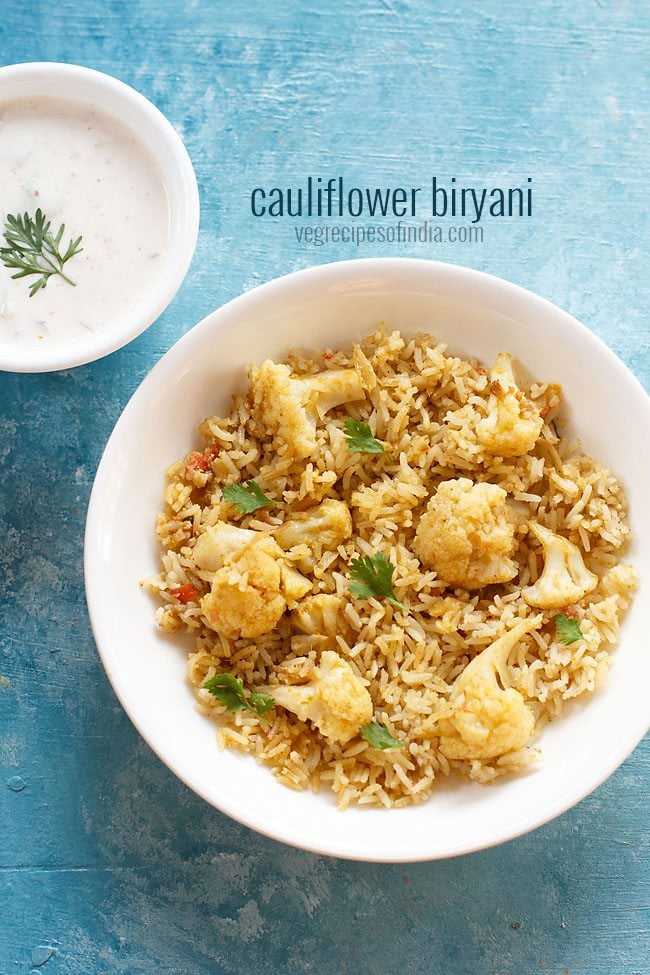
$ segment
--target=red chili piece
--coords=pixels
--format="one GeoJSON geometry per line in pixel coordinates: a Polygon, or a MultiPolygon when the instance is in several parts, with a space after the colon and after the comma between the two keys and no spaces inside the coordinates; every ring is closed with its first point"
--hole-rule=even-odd
{"type": "Polygon", "coordinates": [[[198,595],[198,591],[194,585],[189,583],[176,588],[169,590],[171,595],[176,596],[182,604],[186,604],[195,600],[198,595]]]}

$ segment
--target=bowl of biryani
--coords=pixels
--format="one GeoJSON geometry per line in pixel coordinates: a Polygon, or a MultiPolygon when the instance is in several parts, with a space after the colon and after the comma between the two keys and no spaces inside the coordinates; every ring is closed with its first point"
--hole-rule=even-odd
{"type": "Polygon", "coordinates": [[[581,800],[622,762],[648,729],[645,578],[650,517],[645,499],[645,461],[638,446],[650,432],[648,396],[622,363],[588,330],[554,305],[505,281],[460,267],[418,260],[373,259],[320,266],[263,285],[214,312],[177,343],[144,380],[115,427],[99,467],[88,512],[85,560],[88,606],[100,654],[119,699],[148,743],[181,779],[214,806],[260,832],[315,852],[378,861],[432,860],[490,846],[537,827],[581,800]]]}

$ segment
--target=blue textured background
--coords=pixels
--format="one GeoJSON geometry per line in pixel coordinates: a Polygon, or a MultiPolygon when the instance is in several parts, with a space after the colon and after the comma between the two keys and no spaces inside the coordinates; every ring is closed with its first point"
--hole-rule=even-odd
{"type": "Polygon", "coordinates": [[[430,975],[646,975],[650,970],[649,744],[647,740],[598,792],[557,822],[502,848],[450,862],[388,867],[337,862],[290,850],[253,834],[214,811],[177,782],[144,745],[117,703],[98,661],[87,619],[82,586],[82,538],[86,503],[102,447],[132,391],[164,351],[203,314],[256,283],[314,262],[382,253],[436,257],[488,270],[531,288],[563,306],[601,335],[649,385],[648,72],[650,9],[631,0],[554,0],[546,3],[381,0],[264,4],[197,0],[63,0],[59,4],[3,0],[0,10],[0,61],[69,60],[114,73],[152,98],[182,132],[195,165],[202,197],[202,225],[196,257],[182,291],[156,325],[131,345],[101,362],[65,374],[0,376],[0,868],[0,971],[76,975],[246,975],[263,971],[276,975],[430,975]],[[339,174],[368,183],[426,183],[432,173],[482,185],[536,180],[534,218],[488,224],[484,245],[300,247],[288,222],[254,221],[248,211],[248,193],[258,183],[287,182],[308,174],[339,174]]]}

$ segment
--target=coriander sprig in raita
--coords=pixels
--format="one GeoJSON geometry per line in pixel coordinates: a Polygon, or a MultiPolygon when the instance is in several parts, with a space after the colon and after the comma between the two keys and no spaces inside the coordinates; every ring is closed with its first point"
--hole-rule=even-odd
{"type": "Polygon", "coordinates": [[[61,247],[66,224],[61,224],[55,235],[50,231],[51,223],[39,208],[33,218],[26,212],[22,215],[8,214],[5,219],[4,232],[5,247],[0,248],[0,259],[4,266],[17,272],[11,276],[13,280],[38,274],[37,280],[30,285],[29,296],[33,297],[39,290],[44,289],[52,276],[59,276],[70,285],[75,286],[75,282],[68,277],[63,270],[68,261],[83,250],[80,245],[83,238],[70,239],[65,250],[61,247]]]}

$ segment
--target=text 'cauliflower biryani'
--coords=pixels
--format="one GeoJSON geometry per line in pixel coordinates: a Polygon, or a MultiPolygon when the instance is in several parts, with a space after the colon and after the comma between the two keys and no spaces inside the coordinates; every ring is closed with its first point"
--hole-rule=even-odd
{"type": "Polygon", "coordinates": [[[535,744],[544,723],[558,715],[564,702],[594,689],[606,673],[621,621],[637,582],[634,567],[622,560],[629,536],[623,490],[610,471],[562,437],[562,389],[551,381],[526,383],[504,351],[488,370],[477,361],[448,355],[446,346],[425,333],[410,339],[382,330],[350,349],[291,355],[280,365],[269,360],[250,368],[249,385],[225,417],[208,417],[199,427],[205,446],[172,465],[157,530],[162,550],[162,574],[145,582],[159,597],[158,623],[166,632],[189,631],[196,642],[187,669],[201,712],[217,720],[220,745],[250,752],[288,787],[333,790],[342,809],[351,802],[397,807],[426,798],[439,778],[453,773],[482,782],[525,768],[539,757],[535,744]]]}

